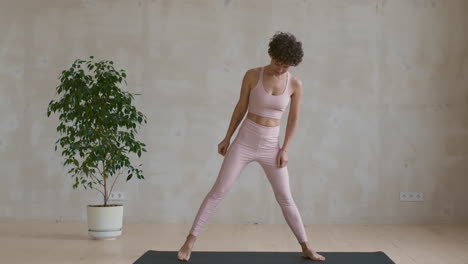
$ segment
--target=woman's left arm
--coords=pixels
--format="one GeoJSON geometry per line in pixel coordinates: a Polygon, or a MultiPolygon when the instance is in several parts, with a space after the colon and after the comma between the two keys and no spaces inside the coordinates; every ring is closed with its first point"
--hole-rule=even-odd
{"type": "Polygon", "coordinates": [[[291,83],[291,87],[293,88],[293,93],[291,97],[290,109],[288,117],[286,130],[285,134],[285,138],[281,150],[286,152],[288,148],[292,138],[295,133],[298,126],[299,115],[303,92],[303,88],[302,81],[296,78],[295,77],[291,83]]]}

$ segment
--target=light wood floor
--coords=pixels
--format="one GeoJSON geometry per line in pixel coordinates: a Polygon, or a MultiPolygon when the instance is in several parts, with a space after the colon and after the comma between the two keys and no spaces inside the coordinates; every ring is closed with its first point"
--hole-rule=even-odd
{"type": "MultiPolygon", "coordinates": [[[[34,222],[0,221],[0,262],[9,264],[24,263],[46,264],[65,263],[98,263],[127,264],[132,263],[147,250],[177,251],[184,241],[190,226],[186,225],[146,223],[124,223],[123,235],[115,240],[109,241],[92,240],[88,237],[86,223],[76,222],[34,222]]],[[[311,247],[319,252],[336,251],[383,251],[398,264],[468,264],[468,224],[438,224],[436,225],[305,225],[311,247]]],[[[300,251],[300,246],[287,225],[224,225],[209,223],[202,230],[193,249],[195,251],[300,251]]]]}

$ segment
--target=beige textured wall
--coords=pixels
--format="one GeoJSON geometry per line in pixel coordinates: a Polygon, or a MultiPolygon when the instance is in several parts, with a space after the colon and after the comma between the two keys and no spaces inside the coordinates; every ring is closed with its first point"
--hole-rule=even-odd
{"type": "MultiPolygon", "coordinates": [[[[155,221],[163,223],[191,223],[203,198],[215,180],[223,157],[217,154],[217,145],[225,134],[232,111],[238,98],[241,80],[246,69],[268,64],[267,43],[276,30],[290,31],[303,41],[305,56],[302,64],[290,71],[303,80],[305,91],[299,127],[291,145],[289,168],[292,192],[305,223],[406,223],[459,222],[468,220],[466,189],[468,185],[468,6],[467,0],[412,0],[220,1],[80,1],[76,0],[12,1],[2,0],[0,8],[0,165],[2,172],[0,187],[0,219],[37,220],[86,220],[86,204],[100,202],[97,191],[73,190],[71,177],[66,173],[60,151],[54,152],[58,117],[46,118],[46,105],[54,97],[58,74],[75,59],[94,55],[101,59],[113,59],[118,67],[127,70],[130,91],[145,95],[137,98],[136,106],[148,116],[148,123],[137,136],[149,147],[142,160],[146,181],[119,182],[115,190],[126,192],[124,221],[155,221]],[[399,191],[424,192],[425,202],[399,202],[399,191]]],[[[242,173],[234,187],[210,219],[210,223],[286,223],[263,171],[257,163],[251,163],[242,173]]],[[[285,112],[281,135],[283,140],[287,116],[285,112]]]]}

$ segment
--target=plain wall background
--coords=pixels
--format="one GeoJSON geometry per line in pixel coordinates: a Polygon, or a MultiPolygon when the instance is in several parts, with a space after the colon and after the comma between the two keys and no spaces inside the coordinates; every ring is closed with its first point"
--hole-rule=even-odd
{"type": "MultiPolygon", "coordinates": [[[[143,163],[144,182],[135,178],[126,184],[122,176],[114,190],[125,192],[124,221],[152,221],[164,223],[191,223],[204,197],[216,179],[223,157],[217,153],[217,145],[225,135],[233,109],[238,99],[243,75],[247,69],[269,64],[268,43],[276,30],[289,31],[302,41],[305,55],[302,64],[289,70],[304,82],[304,94],[299,125],[289,152],[289,172],[291,189],[305,224],[324,223],[428,223],[468,221],[466,188],[468,183],[468,0],[394,0],[224,1],[87,1],[69,0],[25,1],[2,0],[0,8],[0,167],[2,171],[0,186],[0,219],[31,220],[86,220],[86,204],[102,202],[97,191],[72,188],[73,182],[59,150],[54,151],[54,142],[60,137],[56,132],[58,115],[46,118],[47,105],[54,96],[59,73],[70,66],[74,59],[93,56],[114,61],[117,69],[126,69],[129,92],[140,93],[134,105],[148,117],[148,124],[141,129],[138,138],[146,144],[149,151],[133,164],[143,163]],[[423,191],[425,202],[400,202],[400,191],[423,191]]],[[[261,166],[252,162],[244,170],[232,189],[209,220],[213,223],[286,223],[261,166]]],[[[283,115],[281,142],[284,137],[287,113],[283,115]]]]}

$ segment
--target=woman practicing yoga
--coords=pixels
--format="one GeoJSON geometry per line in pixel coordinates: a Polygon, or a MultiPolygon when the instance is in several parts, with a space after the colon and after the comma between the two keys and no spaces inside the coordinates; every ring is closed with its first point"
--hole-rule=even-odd
{"type": "Polygon", "coordinates": [[[188,261],[197,236],[204,225],[228,192],[243,169],[249,162],[256,161],[261,165],[272,187],[276,200],[280,206],[285,219],[301,246],[303,257],[321,261],[326,260],[323,256],[314,251],[309,245],[302,219],[291,193],[287,165],[288,160],[287,149],[296,130],[298,125],[300,107],[303,90],[302,83],[299,79],[288,72],[289,66],[297,66],[302,60],[303,55],[302,44],[293,34],[277,31],[270,41],[268,50],[271,60],[270,64],[262,67],[250,69],[244,74],[239,100],[234,110],[226,136],[218,145],[218,153],[224,156],[216,181],[202,202],[185,242],[178,252],[178,260],[188,261]],[[279,142],[280,123],[282,115],[291,100],[291,102],[284,142],[281,148],[279,142]],[[231,146],[229,147],[231,138],[240,122],[240,128],[231,146]],[[248,109],[247,118],[242,122],[248,109]]]}

